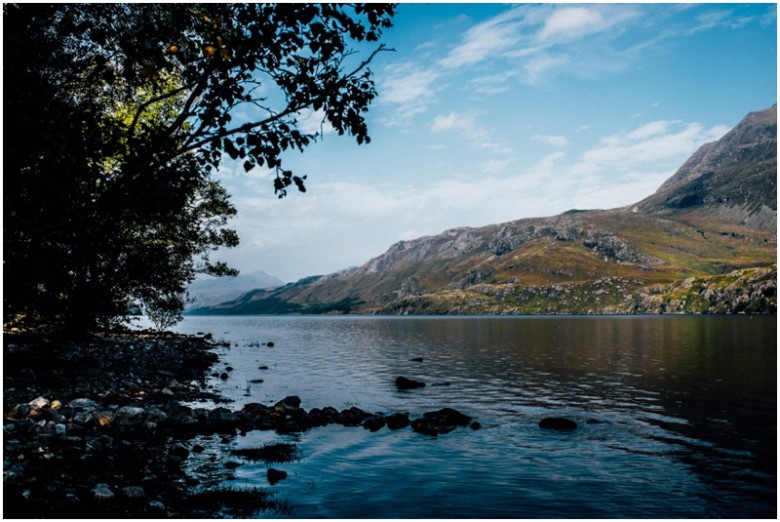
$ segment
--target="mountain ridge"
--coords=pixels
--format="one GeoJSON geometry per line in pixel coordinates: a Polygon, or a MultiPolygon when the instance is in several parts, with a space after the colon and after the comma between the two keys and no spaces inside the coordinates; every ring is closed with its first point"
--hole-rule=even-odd
{"type": "Polygon", "coordinates": [[[216,278],[212,277],[195,280],[188,287],[189,302],[187,306],[188,310],[197,307],[204,307],[211,306],[239,297],[245,293],[257,288],[269,288],[283,286],[284,282],[278,278],[261,271],[255,271],[250,273],[241,273],[237,276],[216,278]]]}
{"type": "Polygon", "coordinates": [[[379,313],[383,314],[448,313],[569,313],[776,312],[776,106],[751,113],[718,141],[703,145],[656,192],[633,205],[610,210],[573,210],[551,217],[522,219],[480,227],[461,227],[391,245],[388,250],[359,267],[328,275],[310,277],[270,291],[255,291],[240,298],[196,313],[379,313]],[[693,278],[701,295],[708,294],[707,300],[687,298],[689,305],[676,303],[681,284],[693,278]],[[746,299],[734,293],[734,281],[744,282],[746,299]]]}

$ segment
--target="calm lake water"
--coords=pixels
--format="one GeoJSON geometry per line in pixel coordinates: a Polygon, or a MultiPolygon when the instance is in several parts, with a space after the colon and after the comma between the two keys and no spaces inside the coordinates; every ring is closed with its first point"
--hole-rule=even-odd
{"type": "Polygon", "coordinates": [[[777,384],[777,325],[775,317],[419,317],[413,318],[236,316],[232,317],[187,317],[177,328],[184,333],[212,332],[216,339],[230,340],[231,348],[222,348],[217,368],[234,367],[228,381],[212,380],[215,390],[232,399],[231,410],[251,401],[272,404],[288,395],[300,396],[304,408],[332,406],[340,410],[353,406],[372,412],[408,412],[412,418],[449,406],[477,419],[483,427],[477,431],[465,428],[434,438],[405,429],[372,433],[360,427],[328,426],[293,435],[256,431],[224,442],[215,437],[198,439],[207,450],[189,457],[192,473],[214,475],[199,486],[266,487],[291,506],[293,518],[664,518],[680,517],[775,518],[777,513],[777,384]],[[288,471],[288,478],[271,487],[266,479],[269,464],[243,461],[235,470],[224,468],[231,449],[256,448],[274,442],[292,442],[300,449],[300,460],[271,466],[288,471]],[[578,421],[579,428],[570,433],[539,429],[537,422],[547,416],[564,416],[578,421]],[[428,387],[398,392],[393,383],[399,374],[428,383],[428,387]],[[272,340],[275,347],[257,345],[272,340]]]}

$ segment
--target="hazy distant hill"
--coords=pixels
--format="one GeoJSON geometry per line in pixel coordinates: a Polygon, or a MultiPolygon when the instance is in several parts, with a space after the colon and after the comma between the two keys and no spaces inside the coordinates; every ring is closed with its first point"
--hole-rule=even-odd
{"type": "Polygon", "coordinates": [[[188,288],[189,296],[194,301],[188,304],[187,309],[211,306],[233,299],[251,290],[259,288],[271,288],[284,285],[283,281],[262,271],[245,274],[242,273],[235,277],[226,277],[202,279],[194,281],[188,288]]]}
{"type": "Polygon", "coordinates": [[[534,218],[477,228],[461,228],[392,245],[387,252],[354,269],[325,276],[315,276],[272,290],[254,290],[233,301],[197,311],[201,313],[305,313],[350,312],[400,314],[507,313],[683,313],[776,312],[776,146],[776,106],[749,115],[719,141],[702,146],[657,192],[636,204],[613,210],[570,211],[552,218],[534,218]]]}

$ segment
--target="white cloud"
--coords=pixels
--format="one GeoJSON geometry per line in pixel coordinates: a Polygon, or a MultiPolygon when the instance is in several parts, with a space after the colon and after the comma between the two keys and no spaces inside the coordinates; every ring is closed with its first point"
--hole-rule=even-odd
{"type": "Polygon", "coordinates": [[[531,138],[532,141],[538,141],[552,146],[561,148],[567,146],[569,142],[567,138],[563,136],[557,135],[533,135],[531,138]]]}
{"type": "Polygon", "coordinates": [[[495,175],[504,172],[512,161],[513,160],[509,158],[497,160],[495,159],[486,161],[481,165],[480,172],[484,174],[491,175],[495,175]]]}
{"type": "Polygon", "coordinates": [[[497,74],[487,75],[475,78],[469,81],[469,85],[475,92],[483,94],[498,94],[505,92],[509,89],[507,82],[518,75],[518,72],[514,70],[506,71],[497,74]]]}
{"type": "Polygon", "coordinates": [[[525,11],[517,8],[513,8],[484,22],[477,24],[467,31],[461,43],[455,47],[443,58],[439,61],[439,65],[446,69],[459,68],[477,63],[487,58],[494,58],[517,44],[520,37],[519,29],[522,24],[520,20],[525,11]]]}
{"type": "Polygon", "coordinates": [[[606,32],[608,29],[612,35],[619,33],[618,26],[640,16],[640,11],[634,6],[626,5],[605,4],[585,7],[581,6],[559,8],[548,17],[538,34],[538,38],[543,41],[567,42],[579,39],[589,35],[606,32]]]}
{"type": "Polygon", "coordinates": [[[565,39],[567,40],[577,38],[589,33],[600,31],[605,25],[604,16],[594,8],[580,7],[571,7],[558,10],[551,15],[546,21],[543,27],[539,33],[539,38],[544,40],[551,39],[565,39]]]}
{"type": "Polygon", "coordinates": [[[559,71],[566,71],[571,60],[569,56],[564,54],[556,54],[544,53],[530,58],[523,64],[524,74],[524,79],[527,84],[538,86],[544,84],[549,78],[553,76],[559,71]]]}
{"type": "Polygon", "coordinates": [[[609,168],[627,170],[646,163],[657,164],[672,161],[676,161],[705,143],[718,139],[730,129],[724,126],[716,126],[705,130],[700,123],[686,123],[679,121],[654,121],[643,125],[631,131],[617,134],[603,138],[598,145],[585,152],[582,157],[585,164],[599,168],[609,168]]]}
{"type": "Polygon", "coordinates": [[[385,68],[382,79],[378,83],[379,100],[384,103],[396,105],[393,116],[384,120],[385,124],[393,126],[408,123],[415,115],[425,112],[433,102],[438,88],[435,84],[439,78],[439,74],[435,71],[430,69],[422,69],[410,64],[401,64],[385,68]]]}
{"type": "Polygon", "coordinates": [[[445,116],[440,115],[436,117],[431,125],[431,130],[434,132],[441,132],[456,129],[465,130],[471,128],[475,125],[473,115],[464,115],[453,111],[449,114],[445,116]]]}
{"type": "Polygon", "coordinates": [[[430,126],[431,131],[435,133],[450,131],[457,131],[462,141],[480,149],[502,154],[508,154],[513,151],[509,146],[499,140],[495,139],[492,132],[477,123],[475,114],[471,113],[465,114],[453,111],[446,115],[440,115],[435,118],[430,126]]]}
{"type": "Polygon", "coordinates": [[[308,108],[297,113],[296,118],[298,123],[298,127],[301,132],[308,134],[313,134],[317,133],[323,135],[334,131],[333,127],[325,119],[325,114],[324,110],[320,109],[316,111],[308,108]]]}

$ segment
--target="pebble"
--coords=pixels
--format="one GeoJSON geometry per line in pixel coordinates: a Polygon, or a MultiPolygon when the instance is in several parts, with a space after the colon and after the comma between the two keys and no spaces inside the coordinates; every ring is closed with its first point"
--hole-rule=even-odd
{"type": "Polygon", "coordinates": [[[127,486],[119,489],[119,494],[125,498],[130,499],[141,499],[146,497],[145,492],[143,488],[139,486],[127,486]]]}
{"type": "Polygon", "coordinates": [[[94,489],[91,492],[94,499],[98,501],[105,501],[113,499],[115,495],[108,485],[102,483],[96,485],[94,489]]]}
{"type": "Polygon", "coordinates": [[[45,397],[39,397],[29,402],[29,405],[33,407],[33,408],[40,409],[50,406],[50,402],[49,400],[44,398],[45,397]]]}

